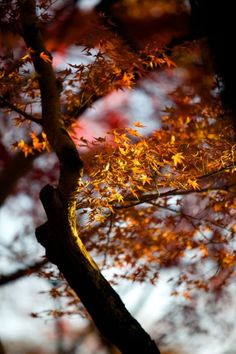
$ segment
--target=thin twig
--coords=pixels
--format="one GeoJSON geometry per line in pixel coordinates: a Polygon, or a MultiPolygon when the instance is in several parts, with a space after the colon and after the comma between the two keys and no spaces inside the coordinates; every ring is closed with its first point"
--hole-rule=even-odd
{"type": "MultiPolygon", "coordinates": [[[[152,205],[156,206],[159,208],[165,209],[171,212],[178,214],[178,215],[183,217],[189,221],[192,225],[192,222],[188,219],[192,219],[199,222],[205,221],[204,222],[212,225],[218,228],[225,230],[230,233],[231,231],[226,226],[219,224],[218,224],[213,221],[205,219],[203,221],[202,217],[197,217],[192,215],[186,214],[181,211],[176,210],[171,208],[167,206],[163,206],[159,204],[156,204],[152,203],[152,205]]],[[[204,210],[203,208],[202,212],[204,210]]],[[[217,243],[219,242],[214,242],[217,243]]]]}
{"type": "MultiPolygon", "coordinates": [[[[182,190],[177,188],[161,193],[158,192],[156,193],[147,194],[139,197],[138,199],[133,197],[134,196],[129,196],[124,199],[124,202],[134,202],[134,203],[127,205],[116,205],[112,207],[115,209],[120,209],[133,207],[140,204],[148,202],[165,197],[171,196],[186,195],[194,193],[202,193],[212,191],[227,191],[231,188],[235,186],[235,184],[231,185],[228,185],[216,188],[208,187],[202,189],[198,189],[182,190]]],[[[196,177],[196,180],[200,180],[216,175],[225,171],[226,170],[235,166],[235,162],[232,163],[220,169],[221,170],[211,172],[207,174],[196,177]]]]}
{"type": "Polygon", "coordinates": [[[0,96],[0,106],[4,108],[5,107],[7,107],[23,116],[24,118],[40,125],[43,126],[43,120],[39,118],[36,118],[30,114],[22,110],[13,104],[2,96],[0,96]]]}

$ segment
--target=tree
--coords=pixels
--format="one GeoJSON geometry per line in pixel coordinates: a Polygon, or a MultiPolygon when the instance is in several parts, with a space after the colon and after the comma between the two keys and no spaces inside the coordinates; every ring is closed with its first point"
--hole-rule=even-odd
{"type": "MultiPolygon", "coordinates": [[[[185,297],[191,297],[191,289],[195,287],[217,292],[233,276],[236,257],[233,247],[235,224],[233,220],[235,200],[235,135],[230,119],[231,112],[225,110],[220,101],[221,86],[214,76],[209,53],[202,55],[208,49],[201,32],[197,32],[198,41],[190,42],[196,32],[190,32],[189,11],[184,2],[173,1],[168,4],[142,1],[140,10],[134,2],[101,1],[92,12],[82,14],[69,2],[58,8],[47,1],[24,0],[3,4],[2,28],[4,32],[1,77],[2,84],[0,100],[5,124],[9,125],[7,113],[17,112],[17,131],[23,135],[13,146],[20,151],[9,159],[9,152],[3,142],[1,146],[6,168],[0,176],[0,180],[5,187],[1,194],[1,204],[12,191],[18,179],[31,169],[33,174],[38,169],[31,165],[37,157],[51,151],[55,151],[59,164],[59,177],[55,187],[49,184],[42,188],[40,195],[47,217],[47,222],[36,228],[36,239],[45,247],[47,259],[56,265],[82,302],[101,333],[123,353],[160,353],[155,343],[126,309],[120,298],[103,276],[88,250],[98,255],[105,254],[105,265],[110,266],[112,259],[121,269],[125,266],[127,270],[126,278],[142,281],[148,279],[153,283],[158,280],[160,268],[178,267],[181,273],[177,284],[186,284],[185,297]],[[110,124],[113,128],[106,137],[97,137],[92,143],[82,137],[78,143],[76,120],[85,110],[101,98],[108,95],[113,91],[139,85],[146,76],[152,81],[152,72],[177,72],[176,67],[182,67],[185,71],[179,80],[172,95],[173,105],[165,109],[161,128],[148,135],[142,134],[143,124],[137,120],[132,127],[124,127],[110,118],[110,124]],[[65,34],[65,39],[59,50],[63,51],[71,42],[81,46],[86,56],[93,59],[85,64],[71,64],[61,71],[54,67],[51,52],[58,46],[57,37],[61,31],[60,22],[54,21],[56,17],[69,22],[78,17],[84,22],[76,32],[73,26],[72,31],[65,34]],[[154,15],[151,28],[146,17],[140,14],[154,11],[164,13],[160,21],[154,15]],[[136,17],[141,19],[144,36],[140,38],[134,30],[136,17]],[[216,271],[208,277],[204,273],[209,262],[216,271]],[[27,121],[36,127],[26,138],[28,128],[27,121]],[[189,260],[192,250],[196,255],[189,260]],[[165,23],[172,24],[166,30],[165,23]],[[177,37],[172,37],[178,28],[177,37]]],[[[24,270],[1,278],[2,284],[25,273],[24,270]]],[[[45,172],[39,172],[36,179],[47,173],[55,184],[57,177],[48,171],[44,163],[45,172]]],[[[43,260],[31,266],[30,270],[36,270],[47,262],[43,260]]]]}

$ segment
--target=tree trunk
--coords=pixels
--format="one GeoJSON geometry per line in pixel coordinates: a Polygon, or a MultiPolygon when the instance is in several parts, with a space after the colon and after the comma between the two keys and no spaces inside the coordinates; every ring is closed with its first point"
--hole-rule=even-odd
{"type": "Polygon", "coordinates": [[[60,176],[57,188],[47,185],[41,190],[40,197],[47,215],[48,221],[35,230],[38,241],[45,247],[48,259],[58,267],[72,288],[79,297],[101,333],[105,337],[119,349],[124,354],[140,353],[145,354],[156,354],[160,353],[155,343],[136,320],[128,312],[120,298],[103,276],[94,261],[86,250],[77,232],[76,225],[76,202],[79,191],[79,181],[82,173],[83,163],[73,142],[65,128],[61,113],[59,94],[57,87],[56,78],[50,62],[50,56],[45,47],[37,23],[35,0],[18,0],[23,37],[27,46],[31,49],[33,63],[38,76],[41,98],[43,127],[52,148],[56,153],[60,163],[60,176]],[[46,53],[48,60],[43,60],[46,53]]]}
{"type": "Polygon", "coordinates": [[[52,263],[56,264],[70,285],[79,297],[95,323],[102,335],[119,348],[120,351],[125,354],[139,353],[146,354],[155,354],[159,353],[155,343],[128,311],[118,295],[102,275],[97,266],[89,261],[83,248],[78,247],[77,236],[72,234],[66,215],[57,190],[50,186],[45,186],[41,193],[41,199],[48,216],[48,222],[40,227],[36,230],[36,236],[38,240],[46,249],[46,254],[48,258],[52,263]]]}

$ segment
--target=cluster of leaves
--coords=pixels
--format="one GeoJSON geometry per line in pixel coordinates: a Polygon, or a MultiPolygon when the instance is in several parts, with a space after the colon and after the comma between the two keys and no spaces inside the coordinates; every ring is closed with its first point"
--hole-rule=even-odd
{"type": "MultiPolygon", "coordinates": [[[[88,248],[101,254],[105,252],[105,266],[118,266],[126,271],[119,276],[142,281],[148,278],[154,283],[158,278],[160,269],[164,267],[178,266],[182,273],[176,285],[186,283],[188,288],[196,287],[206,290],[223,286],[233,274],[236,257],[234,246],[235,223],[231,220],[235,212],[235,155],[234,132],[232,126],[219,118],[213,117],[185,116],[177,116],[172,108],[163,118],[163,125],[161,129],[153,132],[151,136],[143,136],[137,129],[144,127],[138,122],[134,123],[135,128],[125,128],[112,131],[104,138],[97,138],[91,144],[83,138],[80,145],[88,150],[84,157],[86,167],[84,180],[81,184],[80,200],[78,202],[80,234],[86,242],[88,248]],[[107,265],[107,254],[113,261],[107,265]]],[[[215,111],[215,115],[219,114],[220,106],[215,111]]]]}
{"type": "Polygon", "coordinates": [[[30,137],[32,141],[31,144],[27,143],[22,139],[18,142],[14,143],[13,146],[16,149],[20,149],[24,154],[26,158],[29,154],[32,154],[37,151],[37,152],[48,151],[50,150],[46,134],[42,131],[41,136],[37,136],[35,132],[32,131],[30,134],[30,137]]]}
{"type": "Polygon", "coordinates": [[[103,40],[98,43],[98,51],[94,52],[94,48],[86,47],[82,50],[86,57],[90,58],[91,62],[87,64],[70,64],[70,67],[58,73],[58,77],[63,81],[66,88],[64,91],[63,101],[66,108],[64,118],[67,123],[72,121],[82,111],[86,108],[91,106],[98,98],[103,97],[115,90],[123,89],[131,89],[140,78],[146,75],[149,70],[167,67],[175,67],[175,64],[164,52],[157,48],[152,49],[148,48],[135,54],[131,52],[127,52],[125,56],[117,54],[115,43],[103,40]]]}
{"type": "MultiPolygon", "coordinates": [[[[174,121],[164,115],[164,125],[163,129],[153,132],[150,137],[143,136],[137,129],[125,128],[114,130],[104,138],[98,138],[91,144],[83,138],[81,146],[91,148],[91,155],[87,154],[92,163],[87,164],[86,174],[90,175],[90,180],[85,182],[86,190],[90,192],[95,196],[94,200],[100,203],[100,206],[108,207],[113,213],[112,204],[151,199],[157,198],[172,191],[178,192],[187,190],[194,191],[209,187],[204,184],[200,185],[202,179],[223,169],[230,173],[235,172],[235,150],[234,137],[232,127],[225,125],[225,122],[210,123],[203,119],[176,117],[174,121]],[[220,140],[215,130],[221,128],[220,140]]],[[[141,123],[137,122],[133,124],[139,128],[143,127],[141,123]]],[[[88,205],[92,202],[89,198],[88,205]]]]}

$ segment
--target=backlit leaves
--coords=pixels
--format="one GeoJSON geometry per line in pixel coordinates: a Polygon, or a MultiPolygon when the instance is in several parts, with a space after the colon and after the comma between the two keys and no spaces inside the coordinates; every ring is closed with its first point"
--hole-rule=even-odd
{"type": "Polygon", "coordinates": [[[176,154],[172,156],[173,162],[174,162],[174,166],[177,166],[178,164],[182,164],[182,163],[184,159],[184,157],[182,153],[176,153],[176,154]]]}
{"type": "Polygon", "coordinates": [[[36,133],[32,131],[30,134],[31,142],[31,144],[27,143],[22,139],[18,142],[14,143],[13,146],[16,149],[20,149],[24,154],[27,158],[27,156],[36,152],[36,151],[39,152],[45,151],[43,150],[49,151],[49,146],[46,135],[43,131],[41,134],[41,136],[36,135],[36,133]]]}
{"type": "MultiPolygon", "coordinates": [[[[142,131],[129,127],[110,131],[106,138],[98,138],[93,142],[83,141],[88,149],[88,153],[84,156],[86,169],[78,206],[80,214],[86,211],[86,223],[81,230],[91,248],[98,251],[103,248],[111,215],[112,215],[112,225],[110,233],[111,247],[107,250],[115,265],[126,269],[126,277],[142,281],[148,277],[152,283],[157,278],[159,270],[163,267],[183,266],[185,274],[194,267],[196,274],[203,272],[204,267],[199,265],[199,260],[210,261],[223,268],[233,266],[234,259],[229,239],[234,232],[232,228],[228,230],[226,226],[230,219],[223,214],[235,211],[235,202],[225,187],[234,174],[235,148],[231,127],[218,121],[213,124],[190,117],[177,117],[173,120],[164,116],[163,121],[165,128],[155,131],[149,136],[142,135],[142,131]],[[193,209],[185,207],[190,202],[197,206],[193,209]],[[224,255],[219,251],[225,243],[224,255]],[[217,139],[218,128],[222,135],[217,139]],[[99,244],[91,240],[100,239],[99,244]],[[228,204],[224,204],[227,195],[228,204]],[[222,216],[217,216],[216,212],[220,212],[222,216]],[[86,159],[91,162],[86,164],[86,159]],[[221,208],[217,209],[218,204],[221,208]]],[[[203,280],[192,280],[190,275],[186,276],[185,282],[190,289],[194,285],[204,290],[209,289],[209,284],[203,280]]],[[[141,123],[137,122],[133,125],[137,128],[144,127],[141,123]]]]}
{"type": "Polygon", "coordinates": [[[51,64],[52,62],[52,60],[50,56],[44,52],[41,52],[40,54],[40,58],[45,62],[51,64]]]}
{"type": "Polygon", "coordinates": [[[194,180],[189,179],[187,180],[187,184],[195,190],[200,189],[199,183],[198,183],[195,178],[194,180]]]}
{"type": "MultiPolygon", "coordinates": [[[[223,139],[218,145],[222,148],[216,152],[214,147],[207,146],[207,149],[198,150],[202,140],[206,141],[204,135],[200,141],[199,138],[191,143],[188,135],[185,136],[183,132],[175,132],[175,138],[173,141],[173,131],[155,131],[151,137],[142,136],[142,134],[132,127],[119,130],[115,130],[108,134],[109,139],[101,139],[102,150],[94,155],[92,166],[94,170],[88,171],[91,178],[91,187],[110,203],[116,200],[114,191],[119,191],[123,196],[124,200],[131,195],[138,199],[145,193],[149,191],[159,192],[163,188],[201,190],[201,178],[207,173],[215,172],[225,166],[234,163],[234,159],[231,150],[234,149],[232,145],[230,149],[223,139]]],[[[97,139],[96,146],[99,146],[99,139],[97,139]]],[[[198,123],[196,123],[196,129],[198,129],[198,123]]]]}

